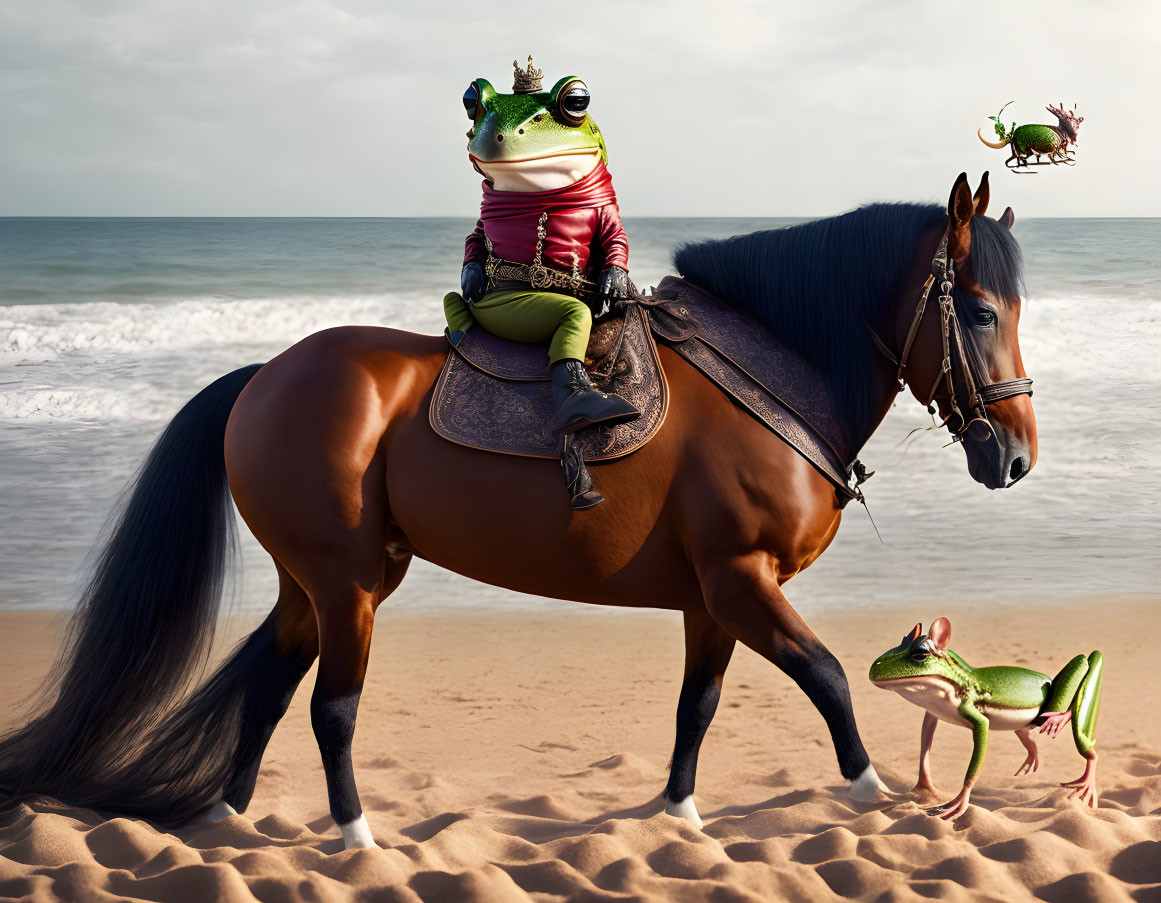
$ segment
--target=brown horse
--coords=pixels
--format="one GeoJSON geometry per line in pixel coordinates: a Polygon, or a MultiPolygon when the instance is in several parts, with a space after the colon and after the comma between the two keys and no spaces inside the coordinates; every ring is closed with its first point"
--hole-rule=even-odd
{"type": "MultiPolygon", "coordinates": [[[[788,602],[782,586],[828,548],[842,516],[835,489],[809,463],[671,350],[659,350],[673,399],[663,428],[643,450],[596,469],[607,503],[583,514],[569,511],[557,464],[471,450],[437,438],[426,419],[431,392],[448,350],[444,339],[383,328],[347,327],[314,334],[272,360],[222,377],[183,407],[152,451],[76,616],[51,703],[38,718],[0,742],[0,788],[10,800],[40,795],[167,823],[246,810],[266,743],[308,667],[320,660],[310,712],[326,772],[331,810],[348,847],[374,844],[354,787],[351,744],[376,610],[401,582],[414,555],[497,587],[583,602],[680,610],[684,616],[687,655],[665,811],[701,824],[692,799],[697,753],[717,704],[724,673],[737,640],[769,659],[799,684],[826,720],[844,776],[857,797],[872,798],[882,787],[858,735],[843,669],[788,602]],[[228,536],[231,495],[248,526],[275,561],[281,589],[270,616],[199,689],[174,706],[212,631],[228,536]]],[[[963,437],[971,476],[991,489],[1013,485],[1037,460],[1036,430],[1030,399],[1019,393],[988,401],[983,432],[954,417],[951,399],[966,377],[964,360],[937,380],[946,358],[938,304],[916,316],[918,296],[943,238],[955,268],[955,307],[961,339],[971,350],[977,383],[1011,383],[1025,376],[1018,345],[1020,257],[1008,210],[999,222],[986,218],[987,174],[975,196],[961,174],[947,205],[879,204],[802,226],[683,248],[675,259],[685,276],[762,320],[826,372],[853,449],[862,446],[897,398],[899,370],[926,403],[926,387],[963,437]]]]}

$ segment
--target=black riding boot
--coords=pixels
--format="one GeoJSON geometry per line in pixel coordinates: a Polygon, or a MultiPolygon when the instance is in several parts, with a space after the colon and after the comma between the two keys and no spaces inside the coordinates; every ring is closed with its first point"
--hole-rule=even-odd
{"type": "Polygon", "coordinates": [[[582,362],[575,359],[566,359],[555,363],[551,366],[553,394],[556,406],[555,428],[567,433],[572,432],[597,424],[609,425],[635,420],[641,413],[630,403],[617,395],[601,392],[592,387],[582,362]]]}

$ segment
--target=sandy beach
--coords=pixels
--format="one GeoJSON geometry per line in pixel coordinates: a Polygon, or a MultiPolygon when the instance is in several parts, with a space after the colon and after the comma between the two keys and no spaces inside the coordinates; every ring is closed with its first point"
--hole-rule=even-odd
{"type": "MultiPolygon", "coordinates": [[[[995,732],[971,810],[953,824],[928,817],[908,798],[858,804],[847,797],[822,720],[788,678],[748,650],[739,649],[727,675],[721,705],[702,752],[696,797],[706,824],[703,832],[660,812],[682,662],[681,620],[673,614],[578,608],[575,614],[395,615],[381,608],[355,741],[356,771],[368,820],[381,849],[345,852],[327,812],[325,786],[308,714],[310,675],[272,741],[249,812],[215,825],[197,823],[172,833],[135,821],[40,802],[0,816],[0,899],[189,901],[682,900],[1161,900],[1161,739],[1154,639],[1161,624],[1161,599],[1139,598],[1080,599],[1016,612],[983,602],[927,612],[917,608],[803,614],[846,666],[864,740],[885,783],[900,793],[914,784],[921,710],[867,682],[865,669],[915,622],[946,614],[953,623],[952,647],[974,664],[1019,664],[1053,673],[1075,653],[1101,648],[1108,663],[1098,732],[1100,808],[1090,812],[1056,785],[1079,776],[1083,765],[1068,736],[1041,742],[1041,769],[1027,778],[1012,777],[1024,754],[1014,735],[995,732]]],[[[0,614],[1,710],[6,724],[49,666],[62,617],[46,613],[0,614]]],[[[935,780],[946,799],[957,791],[970,751],[970,732],[941,724],[934,751],[935,780]]],[[[250,625],[234,620],[223,625],[221,648],[250,625]]]]}

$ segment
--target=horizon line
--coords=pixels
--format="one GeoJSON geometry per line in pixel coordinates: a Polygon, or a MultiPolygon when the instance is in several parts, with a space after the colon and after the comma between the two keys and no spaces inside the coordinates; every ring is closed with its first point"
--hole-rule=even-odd
{"type": "MultiPolygon", "coordinates": [[[[476,217],[467,214],[425,215],[335,215],[313,214],[270,215],[256,214],[33,214],[0,214],[0,220],[105,219],[216,219],[229,220],[288,219],[381,220],[470,220],[476,217]]],[[[819,219],[840,214],[710,214],[688,215],[664,214],[634,214],[621,216],[623,220],[644,219],[684,220],[715,219],[819,219]]],[[[1161,219],[1160,215],[1153,215],[1022,216],[1019,221],[1038,220],[1118,220],[1161,219]]]]}

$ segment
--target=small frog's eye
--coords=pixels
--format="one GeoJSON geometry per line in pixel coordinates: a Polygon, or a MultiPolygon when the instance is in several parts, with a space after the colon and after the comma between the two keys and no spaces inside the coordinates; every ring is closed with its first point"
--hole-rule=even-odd
{"type": "Polygon", "coordinates": [[[468,87],[463,96],[463,104],[468,118],[474,122],[477,116],[479,105],[479,89],[474,81],[468,87]]]}
{"type": "Polygon", "coordinates": [[[572,125],[578,125],[583,121],[591,99],[589,91],[582,81],[577,80],[570,83],[559,93],[557,104],[560,116],[563,121],[572,125]]]}

